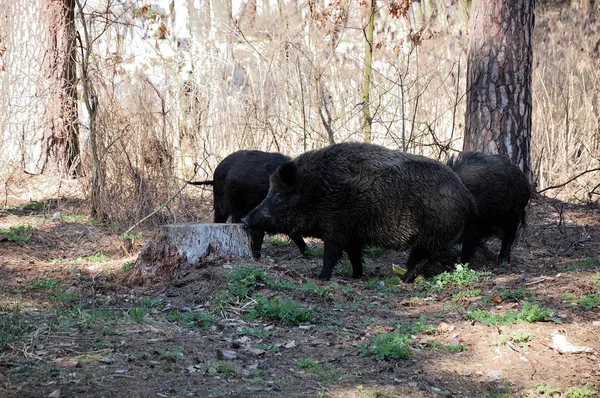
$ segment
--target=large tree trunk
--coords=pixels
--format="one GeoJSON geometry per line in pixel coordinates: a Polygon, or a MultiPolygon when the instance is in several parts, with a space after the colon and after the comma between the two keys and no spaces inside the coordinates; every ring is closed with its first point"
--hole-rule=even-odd
{"type": "Polygon", "coordinates": [[[466,127],[463,150],[477,150],[492,154],[499,154],[508,158],[523,171],[531,182],[531,156],[530,151],[532,106],[531,93],[532,53],[532,35],[534,23],[534,0],[491,1],[474,0],[471,7],[471,35],[468,58],[466,127]]]}
{"type": "Polygon", "coordinates": [[[80,156],[78,125],[76,58],[77,54],[76,43],[75,12],[75,0],[52,0],[49,5],[51,9],[51,19],[49,23],[51,31],[51,57],[48,66],[48,72],[51,77],[52,93],[48,109],[49,124],[45,139],[46,153],[46,161],[56,168],[59,173],[74,176],[79,172],[79,154],[80,156]]]}

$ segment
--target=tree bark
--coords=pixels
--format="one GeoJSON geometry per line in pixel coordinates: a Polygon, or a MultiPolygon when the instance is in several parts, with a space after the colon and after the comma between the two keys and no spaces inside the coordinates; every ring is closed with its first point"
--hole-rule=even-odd
{"type": "Polygon", "coordinates": [[[491,1],[474,0],[471,7],[471,36],[468,54],[466,127],[463,150],[476,150],[491,154],[499,154],[508,158],[523,171],[531,182],[531,155],[530,150],[532,105],[531,92],[532,58],[532,37],[534,22],[534,0],[491,1]]]}
{"type": "Polygon", "coordinates": [[[77,96],[76,55],[77,57],[75,18],[75,0],[53,0],[49,5],[51,9],[49,24],[51,29],[50,36],[52,41],[50,45],[51,56],[47,71],[51,77],[52,95],[50,99],[48,131],[45,139],[46,153],[46,161],[54,165],[59,173],[71,176],[77,176],[80,167],[79,158],[80,153],[79,142],[77,96]]]}

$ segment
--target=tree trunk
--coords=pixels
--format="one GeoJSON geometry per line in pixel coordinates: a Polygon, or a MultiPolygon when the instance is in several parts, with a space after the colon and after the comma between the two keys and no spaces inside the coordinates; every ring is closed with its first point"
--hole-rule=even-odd
{"type": "Polygon", "coordinates": [[[468,55],[466,129],[463,150],[476,150],[491,154],[499,154],[508,158],[523,171],[531,182],[531,155],[530,151],[532,106],[531,93],[532,53],[532,37],[534,22],[534,0],[521,0],[488,2],[481,0],[474,0],[471,7],[471,36],[468,55]]]}
{"type": "Polygon", "coordinates": [[[46,154],[46,161],[54,165],[59,173],[74,176],[78,174],[80,149],[79,144],[78,122],[76,60],[77,53],[76,42],[75,15],[75,0],[53,0],[50,4],[51,10],[50,25],[52,42],[50,46],[52,55],[48,68],[48,72],[51,77],[52,91],[49,106],[49,127],[45,138],[46,154]]]}
{"type": "Polygon", "coordinates": [[[363,107],[363,133],[365,142],[371,143],[372,139],[372,117],[370,111],[370,92],[372,65],[374,42],[374,21],[376,10],[376,0],[371,0],[370,2],[368,14],[368,22],[364,30],[366,42],[365,45],[365,62],[362,93],[363,107]]]}

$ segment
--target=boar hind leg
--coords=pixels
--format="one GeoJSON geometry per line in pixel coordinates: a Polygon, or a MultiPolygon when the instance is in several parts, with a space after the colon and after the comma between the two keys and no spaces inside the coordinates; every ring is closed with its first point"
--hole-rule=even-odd
{"type": "Polygon", "coordinates": [[[290,239],[294,242],[299,249],[302,254],[305,254],[307,247],[307,246],[302,237],[298,235],[289,235],[290,239]]]}
{"type": "Polygon", "coordinates": [[[461,263],[465,264],[469,263],[475,252],[477,248],[480,244],[480,240],[478,238],[476,233],[471,226],[467,225],[463,233],[462,245],[461,258],[461,263]]]}
{"type": "Polygon", "coordinates": [[[329,241],[324,241],[324,250],[323,267],[318,279],[326,280],[330,280],[333,270],[335,266],[341,257],[343,252],[342,246],[336,243],[333,243],[329,241]]]}
{"type": "Polygon", "coordinates": [[[345,250],[352,266],[352,278],[360,278],[363,272],[363,268],[362,247],[359,245],[354,245],[350,246],[346,246],[345,250]]]}
{"type": "Polygon", "coordinates": [[[517,222],[505,228],[504,232],[504,236],[502,238],[502,243],[500,252],[497,261],[500,264],[505,263],[510,263],[510,258],[511,248],[513,243],[516,236],[517,231],[519,223],[517,222]]]}
{"type": "Polygon", "coordinates": [[[409,257],[406,264],[407,271],[402,277],[403,282],[412,283],[421,272],[422,266],[417,268],[417,264],[422,260],[426,258],[430,257],[429,251],[424,247],[420,245],[416,245],[410,250],[409,257]]]}

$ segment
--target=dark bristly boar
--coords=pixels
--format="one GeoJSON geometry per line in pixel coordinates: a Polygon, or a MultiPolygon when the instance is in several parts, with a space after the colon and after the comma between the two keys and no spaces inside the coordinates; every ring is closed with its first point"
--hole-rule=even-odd
{"type": "Polygon", "coordinates": [[[530,198],[530,185],[526,177],[519,168],[512,164],[509,160],[497,155],[487,155],[483,153],[467,151],[460,153],[457,157],[453,157],[447,162],[451,169],[456,173],[473,196],[477,206],[478,214],[472,218],[473,226],[469,229],[475,232],[471,239],[464,239],[460,262],[467,263],[471,259],[476,249],[485,238],[496,236],[502,240],[502,244],[498,259],[499,263],[510,262],[510,254],[512,245],[521,222],[525,220],[525,209],[530,198]]]}
{"type": "MultiPolygon", "coordinates": [[[[241,150],[231,154],[221,161],[215,170],[213,180],[188,183],[195,185],[213,185],[214,209],[214,223],[225,223],[231,215],[232,223],[237,223],[253,209],[258,206],[267,195],[269,188],[269,177],[277,167],[289,161],[290,158],[279,153],[272,153],[253,150],[241,150]]],[[[263,228],[251,228],[253,257],[259,258],[265,232],[263,228]]],[[[301,236],[290,233],[290,237],[303,254],[307,246],[301,236]]],[[[276,233],[281,232],[272,228],[269,232],[276,233]]]]}
{"type": "Polygon", "coordinates": [[[408,270],[403,279],[410,282],[422,271],[431,271],[436,264],[452,265],[456,257],[454,246],[460,238],[465,220],[474,209],[474,202],[471,195],[458,178],[445,164],[424,157],[387,149],[377,145],[354,143],[342,143],[306,153],[281,166],[273,173],[269,192],[265,200],[242,220],[247,227],[281,231],[286,233],[321,238],[324,242],[324,259],[320,279],[329,280],[334,267],[345,250],[352,265],[354,279],[362,275],[362,248],[367,245],[396,249],[412,248],[407,263],[408,270]],[[416,266],[421,260],[425,260],[427,266],[416,266]]]}

